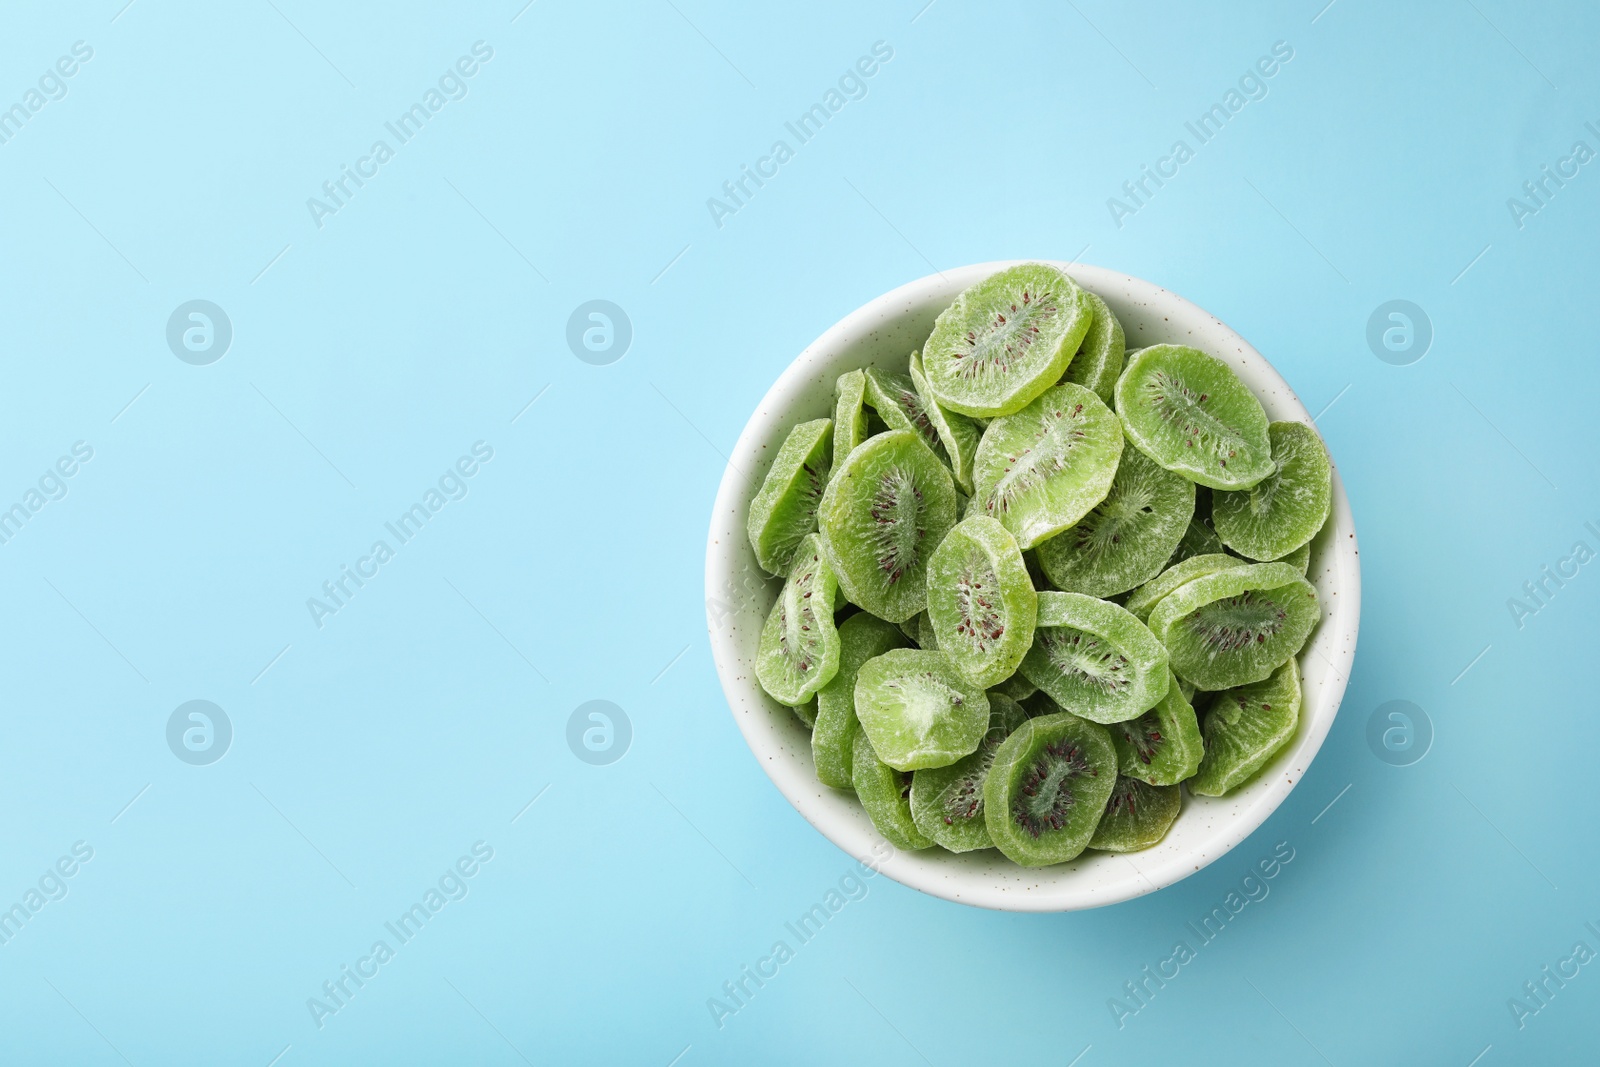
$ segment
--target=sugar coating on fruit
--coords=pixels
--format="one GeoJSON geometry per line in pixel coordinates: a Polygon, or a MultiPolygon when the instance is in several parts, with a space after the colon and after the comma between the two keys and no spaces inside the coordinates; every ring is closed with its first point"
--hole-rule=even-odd
{"type": "Polygon", "coordinates": [[[1204,485],[1222,489],[1244,489],[1258,482],[1272,470],[1266,415],[1259,401],[1225,363],[1194,348],[1160,343],[1143,350],[1130,361],[1115,389],[1116,406],[1130,440],[1157,463],[1204,485]]]}
{"type": "Polygon", "coordinates": [[[839,641],[833,620],[834,575],[821,553],[819,539],[813,534],[803,539],[792,563],[790,574],[763,627],[757,650],[757,674],[759,682],[774,699],[792,706],[804,705],[838,671],[839,641]]]}
{"type": "Polygon", "coordinates": [[[968,415],[987,417],[1013,412],[1060,379],[1089,326],[1093,312],[1083,291],[1067,275],[1045,264],[1025,264],[999,272],[962,292],[951,306],[941,313],[923,350],[923,366],[936,399],[946,407],[968,415]]]}
{"type": "Polygon", "coordinates": [[[760,565],[772,574],[786,574],[800,540],[816,529],[818,509],[831,472],[829,459],[832,442],[832,420],[820,419],[798,425],[788,434],[749,509],[747,517],[747,533],[760,565]]]}
{"type": "Polygon", "coordinates": [[[974,463],[974,495],[969,510],[1001,521],[1025,550],[1075,523],[1105,498],[1112,484],[1123,449],[1123,436],[1115,417],[1093,393],[1075,384],[1063,384],[1050,389],[1016,414],[994,420],[985,432],[974,463]]]}

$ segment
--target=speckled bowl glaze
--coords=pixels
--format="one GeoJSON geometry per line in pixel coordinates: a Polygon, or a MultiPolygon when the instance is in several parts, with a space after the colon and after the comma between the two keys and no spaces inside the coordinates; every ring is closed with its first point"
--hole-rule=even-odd
{"type": "MultiPolygon", "coordinates": [[[[1298,730],[1290,745],[1248,786],[1225,798],[1185,797],[1182,814],[1159,846],[1127,856],[1089,851],[1065,864],[1039,869],[1019,868],[993,849],[963,854],[894,851],[875,830],[854,797],[821,785],[815,777],[808,732],[791,710],[768,698],[755,679],[754,662],[759,633],[780,585],[759,570],[745,533],[746,509],[790,427],[801,421],[832,415],[835,378],[849,370],[875,364],[902,372],[909,352],[923,344],[937,316],[962,290],[1013,262],[995,262],[952,269],[920,279],[873,300],[829,329],[788,367],[764,397],[739,438],[716,499],[707,544],[706,590],[712,654],[729,706],[751,750],[779,790],[814,827],[845,851],[907,886],[961,904],[1017,911],[1067,911],[1114,904],[1169,886],[1224,856],[1264,822],[1300,780],[1333,724],[1357,648],[1360,590],[1357,543],[1348,500],[1335,467],[1332,519],[1313,545],[1309,577],[1321,597],[1323,617],[1301,657],[1305,701],[1298,730]]],[[[1191,345],[1227,361],[1262,402],[1270,419],[1312,422],[1306,409],[1270,363],[1238,334],[1199,307],[1148,282],[1099,267],[1057,262],[1079,282],[1105,299],[1124,326],[1129,349],[1165,342],[1191,345]]]]}

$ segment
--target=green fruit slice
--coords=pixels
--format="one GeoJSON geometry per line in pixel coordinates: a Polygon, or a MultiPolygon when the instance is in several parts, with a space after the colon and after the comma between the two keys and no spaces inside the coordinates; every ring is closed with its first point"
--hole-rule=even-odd
{"type": "Polygon", "coordinates": [[[1130,442],[1162,466],[1212,488],[1228,490],[1248,488],[1273,472],[1266,414],[1259,401],[1225,362],[1188,346],[1161,344],[1146,348],[1130,359],[1115,389],[1116,407],[1130,442]]]}
{"type": "Polygon", "coordinates": [[[975,492],[968,510],[1002,521],[1024,550],[1076,523],[1108,495],[1123,451],[1123,433],[1116,417],[1094,393],[1070,382],[1050,389],[1015,414],[995,419],[985,432],[976,454],[974,469],[975,492]]]}
{"type": "Polygon", "coordinates": [[[911,815],[909,800],[913,775],[898,771],[879,760],[865,733],[857,733],[852,756],[852,784],[873,826],[897,849],[912,851],[931,847],[934,843],[917,829],[911,815]]]}
{"type": "Polygon", "coordinates": [[[1072,527],[1037,544],[1038,560],[1052,584],[1061,590],[1105,597],[1128,591],[1158,575],[1186,532],[1194,509],[1194,483],[1162,468],[1136,449],[1124,448],[1108,495],[1072,527]]]}
{"type": "Polygon", "coordinates": [[[987,728],[990,711],[985,691],[964,679],[945,652],[895,649],[865,662],[858,672],[855,691],[856,714],[878,757],[893,768],[904,771],[948,765],[975,750],[987,728]]]}
{"type": "Polygon", "coordinates": [[[1226,546],[1252,559],[1275,560],[1309,543],[1328,518],[1331,510],[1331,465],[1324,445],[1315,428],[1299,422],[1276,422],[1269,426],[1273,472],[1249,489],[1232,492],[1219,492],[1214,495],[1212,517],[1216,533],[1226,546]]]}
{"type": "Polygon", "coordinates": [[[1308,574],[1311,544],[1308,542],[1276,561],[1283,562],[1295,567],[1303,577],[1308,574]]]}
{"type": "Polygon", "coordinates": [[[972,516],[952,528],[929,561],[928,615],[940,650],[948,654],[956,667],[970,682],[985,688],[999,684],[1015,672],[1032,644],[1038,598],[1014,538],[1000,522],[983,516],[972,516]]]}
{"type": "Polygon", "coordinates": [[[1217,694],[1202,726],[1206,754],[1195,776],[1189,780],[1190,791],[1198,795],[1223,796],[1252,778],[1291,740],[1297,728],[1302,700],[1298,664],[1292,657],[1267,679],[1217,694]]]}
{"type": "Polygon", "coordinates": [[[1249,564],[1193,579],[1159,602],[1150,614],[1149,628],[1169,651],[1173,670],[1202,690],[1217,691],[1260,681],[1298,653],[1321,617],[1316,590],[1288,563],[1249,564]]]}
{"type": "Polygon", "coordinates": [[[792,708],[797,718],[808,728],[814,727],[818,711],[816,697],[804,705],[796,706],[792,708]]]}
{"type": "Polygon", "coordinates": [[[920,769],[914,772],[910,802],[913,820],[921,833],[949,851],[962,852],[993,847],[984,818],[983,787],[996,752],[1006,737],[1028,719],[1021,707],[1007,697],[990,692],[991,712],[989,728],[976,751],[946,767],[920,769]]]}
{"type": "Polygon", "coordinates": [[[956,494],[950,472],[911,431],[892,431],[868,439],[849,453],[827,486],[819,510],[823,551],[851,602],[892,623],[905,621],[926,608],[926,561],[956,521],[956,494]]]}
{"type": "Polygon", "coordinates": [[[1138,851],[1160,843],[1176,819],[1181,809],[1181,789],[1177,786],[1153,786],[1135,778],[1119,777],[1114,786],[1099,824],[1089,843],[1089,848],[1120,853],[1138,851]]]}
{"type": "Polygon", "coordinates": [[[926,415],[942,444],[959,490],[970,496],[974,489],[972,475],[973,463],[982,432],[974,420],[957,412],[946,410],[935,400],[926,379],[920,354],[914,350],[910,358],[909,373],[916,391],[925,402],[926,415]]]}
{"type": "Polygon", "coordinates": [[[837,672],[840,646],[832,609],[836,577],[820,551],[817,535],[805,536],[794,555],[791,571],[763,627],[757,647],[756,674],[762,688],[778,702],[794,707],[806,704],[837,672]]]}
{"type": "Polygon", "coordinates": [[[994,844],[1011,860],[1027,868],[1064,862],[1078,856],[1088,844],[1100,820],[1116,778],[1116,753],[1105,728],[1065,712],[1030,719],[1019,727],[1000,745],[984,786],[985,825],[994,844]]]}
{"type": "Polygon", "coordinates": [[[1213,493],[1208,487],[1196,485],[1195,512],[1187,529],[1168,563],[1169,567],[1194,556],[1223,553],[1227,550],[1213,529],[1211,514],[1213,493]]]}
{"type": "Polygon", "coordinates": [[[818,691],[816,717],[812,733],[812,749],[817,777],[824,785],[846,790],[852,786],[852,754],[855,738],[861,731],[855,708],[855,686],[860,666],[869,660],[907,643],[898,628],[866,612],[859,612],[838,626],[840,650],[837,670],[833,678],[818,691]]]}
{"type": "Polygon", "coordinates": [[[864,373],[866,380],[866,401],[878,414],[890,429],[914,432],[923,442],[947,467],[950,461],[929,413],[930,405],[919,394],[910,375],[889,372],[875,368],[867,368],[864,373]]]}
{"type": "Polygon", "coordinates": [[[1094,293],[1084,290],[1093,313],[1091,324],[1077,352],[1069,364],[1063,380],[1084,386],[1094,392],[1108,405],[1112,404],[1115,384],[1124,366],[1125,344],[1125,330],[1104,300],[1094,293]]]}
{"type": "Polygon", "coordinates": [[[759,565],[772,574],[787,575],[797,546],[806,535],[816,530],[818,507],[829,477],[833,422],[826,418],[798,424],[789,432],[748,511],[747,532],[759,565]]]}
{"type": "Polygon", "coordinates": [[[1219,552],[1190,557],[1170,566],[1159,575],[1132,592],[1123,605],[1137,617],[1147,622],[1151,612],[1162,599],[1188,582],[1205,575],[1248,565],[1248,561],[1219,552]]]}
{"type": "Polygon", "coordinates": [[[1200,764],[1204,751],[1197,716],[1182,689],[1182,683],[1174,676],[1162,701],[1139,717],[1107,727],[1118,754],[1119,774],[1157,786],[1175,785],[1193,775],[1200,764]]]}
{"type": "Polygon", "coordinates": [[[917,636],[916,643],[919,648],[928,651],[939,651],[940,647],[935,629],[930,618],[929,612],[925,610],[915,617],[914,621],[917,627],[917,636]]]}
{"type": "Polygon", "coordinates": [[[868,416],[865,406],[866,378],[862,370],[853,370],[839,376],[836,382],[836,399],[834,421],[834,455],[836,468],[868,435],[868,416]]]}
{"type": "Polygon", "coordinates": [[[990,687],[992,693],[997,693],[1019,703],[1038,692],[1038,688],[1019,671],[996,685],[990,687]]]}
{"type": "Polygon", "coordinates": [[[1165,696],[1169,686],[1168,653],[1147,627],[1124,608],[1106,601],[1076,593],[1046,592],[1038,594],[1037,625],[1033,642],[1020,670],[1063,708],[1098,723],[1112,723],[1134,718],[1158,703],[1165,696]]]}
{"type": "Polygon", "coordinates": [[[992,417],[1015,413],[1060,379],[1090,326],[1093,310],[1085,292],[1069,276],[1046,264],[1024,264],[1001,271],[964,291],[937,319],[923,350],[924,370],[936,400],[949,409],[971,416],[992,417]]]}

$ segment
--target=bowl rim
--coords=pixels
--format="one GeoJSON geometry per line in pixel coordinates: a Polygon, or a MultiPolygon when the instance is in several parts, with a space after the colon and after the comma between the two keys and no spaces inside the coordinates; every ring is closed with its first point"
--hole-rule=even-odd
{"type": "MultiPolygon", "coordinates": [[[[1315,547],[1335,595],[1322,597],[1324,615],[1307,646],[1320,657],[1314,694],[1303,680],[1302,721],[1290,746],[1248,785],[1226,798],[1185,798],[1185,814],[1198,805],[1210,813],[1200,848],[1166,850],[1167,841],[1137,856],[1151,859],[1141,864],[1128,855],[1096,854],[1092,860],[1034,869],[1005,865],[1006,884],[975,874],[970,854],[894,850],[872,827],[853,796],[820,785],[809,762],[786,754],[781,741],[800,726],[790,710],[766,697],[739,648],[740,627],[722,627],[713,618],[713,606],[732,611],[722,600],[753,556],[743,530],[746,511],[781,437],[796,420],[789,412],[825,371],[829,380],[850,367],[839,362],[850,349],[867,346],[886,323],[912,315],[934,295],[945,301],[987,275],[1020,263],[1050,263],[1114,305],[1132,302],[1160,312],[1168,333],[1206,334],[1201,348],[1233,365],[1276,421],[1294,420],[1316,427],[1305,407],[1272,364],[1239,334],[1200,307],[1148,281],[1103,267],[1054,260],[1020,259],[973,264],[926,275],[867,302],[829,327],[783,370],[747,420],[725,468],[712,513],[706,552],[707,621],[713,659],[729,708],[754,756],[782,794],[819,832],[848,853],[903,884],[941,899],[998,910],[1052,912],[1098,907],[1133,899],[1176,883],[1221,858],[1258,829],[1300,781],[1331,728],[1348,682],[1359,630],[1360,584],[1358,543],[1347,495],[1334,462],[1332,513],[1315,547]],[[1096,879],[1076,875],[1094,865],[1096,879]]],[[[758,609],[764,620],[770,599],[758,609]]]]}

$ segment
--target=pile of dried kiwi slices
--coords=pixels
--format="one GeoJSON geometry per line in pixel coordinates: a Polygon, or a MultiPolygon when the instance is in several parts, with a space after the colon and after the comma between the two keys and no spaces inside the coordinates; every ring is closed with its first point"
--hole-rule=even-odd
{"type": "Polygon", "coordinates": [[[763,688],[810,727],[817,775],[826,786],[854,791],[877,830],[899,849],[998,850],[1023,867],[1065,863],[1089,849],[1128,853],[1163,839],[1190,794],[1221,797],[1251,780],[1296,734],[1302,698],[1297,658],[1321,616],[1316,590],[1306,579],[1312,542],[1331,514],[1331,464],[1316,430],[1299,422],[1270,423],[1259,401],[1223,361],[1191,347],[1164,344],[1126,353],[1124,330],[1103,300],[1051,265],[1027,264],[1000,271],[960,294],[901,372],[873,367],[840,376],[834,417],[798,424],[788,435],[748,512],[748,534],[760,565],[786,580],[760,636],[756,673],[763,688]]]}

